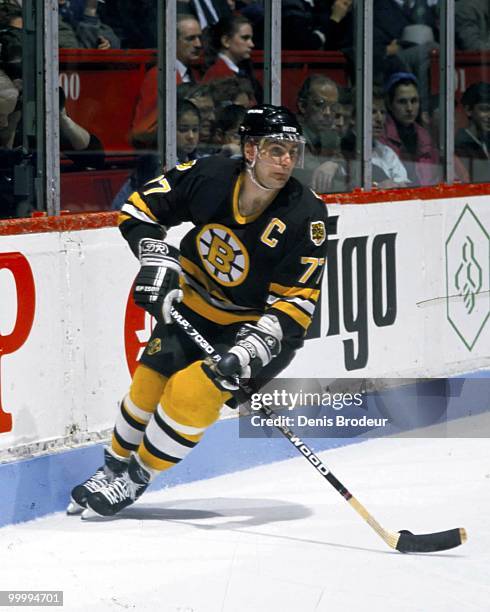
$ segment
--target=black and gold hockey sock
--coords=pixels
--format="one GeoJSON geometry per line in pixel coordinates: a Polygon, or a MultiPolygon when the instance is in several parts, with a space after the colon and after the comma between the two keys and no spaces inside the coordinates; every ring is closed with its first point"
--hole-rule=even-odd
{"type": "Polygon", "coordinates": [[[129,392],[121,402],[113,433],[111,445],[114,452],[123,457],[129,457],[130,453],[137,450],[143,438],[146,427],[154,412],[165,387],[167,380],[164,376],[143,365],[139,365],[135,372],[129,392]]]}

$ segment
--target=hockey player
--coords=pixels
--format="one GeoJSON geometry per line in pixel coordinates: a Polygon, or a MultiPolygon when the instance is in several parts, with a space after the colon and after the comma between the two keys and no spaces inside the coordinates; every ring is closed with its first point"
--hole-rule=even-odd
{"type": "Polygon", "coordinates": [[[99,515],[111,516],[137,500],[157,474],[180,462],[197,445],[207,428],[217,420],[222,405],[231,399],[240,379],[253,391],[283,370],[303,343],[304,334],[310,325],[319,296],[326,252],[326,208],[321,199],[291,176],[294,167],[303,164],[304,139],[295,116],[284,107],[264,105],[248,110],[240,127],[243,160],[211,157],[183,164],[152,180],[131,196],[120,212],[120,230],[142,265],[134,284],[134,301],[157,318],[157,324],[136,369],[128,395],[121,402],[110,447],[105,448],[105,464],[89,479],[73,489],[70,512],[87,507],[99,515]],[[225,357],[233,355],[237,370],[225,374],[171,321],[170,308],[180,300],[178,308],[203,335],[211,339],[225,357]],[[165,242],[167,228],[189,221],[195,226],[183,237],[179,250],[165,242]]]}

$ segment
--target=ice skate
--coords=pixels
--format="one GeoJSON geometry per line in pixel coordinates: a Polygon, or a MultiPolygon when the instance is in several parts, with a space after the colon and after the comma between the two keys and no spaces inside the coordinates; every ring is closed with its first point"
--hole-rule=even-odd
{"type": "Polygon", "coordinates": [[[129,460],[115,454],[110,447],[104,447],[104,465],[98,468],[92,476],[82,483],[74,487],[71,492],[71,499],[66,511],[68,515],[80,514],[86,507],[86,501],[89,494],[97,491],[111,482],[118,476],[127,470],[129,460]]]}
{"type": "Polygon", "coordinates": [[[133,503],[141,496],[148,486],[152,476],[150,470],[142,466],[140,462],[135,455],[132,455],[128,465],[128,469],[118,476],[104,486],[89,494],[86,501],[86,508],[82,514],[82,519],[91,518],[95,516],[112,516],[133,503]]]}

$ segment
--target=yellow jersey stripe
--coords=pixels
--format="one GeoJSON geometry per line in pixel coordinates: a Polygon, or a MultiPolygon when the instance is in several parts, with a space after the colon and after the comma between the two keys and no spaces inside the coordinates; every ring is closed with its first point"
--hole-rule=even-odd
{"type": "Polygon", "coordinates": [[[179,260],[184,271],[186,272],[194,279],[204,287],[209,294],[219,299],[231,304],[231,301],[225,297],[225,296],[209,279],[201,269],[188,259],[182,256],[181,255],[179,260]]]}
{"type": "Polygon", "coordinates": [[[120,225],[126,221],[132,218],[129,214],[120,212],[118,215],[117,224],[120,225]]]}
{"type": "Polygon", "coordinates": [[[312,300],[316,302],[318,300],[320,293],[320,289],[314,289],[306,287],[288,287],[275,283],[271,283],[269,290],[275,294],[286,297],[301,297],[305,299],[312,300]]]}
{"type": "Polygon", "coordinates": [[[135,192],[129,197],[128,202],[129,202],[155,222],[159,222],[156,217],[149,208],[148,206],[137,192],[135,192]]]}
{"type": "Polygon", "coordinates": [[[236,314],[221,310],[209,304],[194,290],[189,285],[185,284],[182,287],[184,295],[183,302],[185,305],[198,314],[209,320],[219,324],[226,325],[243,322],[252,321],[258,321],[261,315],[245,314],[236,314]]]}
{"type": "Polygon", "coordinates": [[[306,313],[299,309],[291,303],[280,301],[282,302],[277,302],[269,309],[271,310],[275,309],[285,313],[290,317],[297,323],[307,331],[312,319],[306,313]]]}

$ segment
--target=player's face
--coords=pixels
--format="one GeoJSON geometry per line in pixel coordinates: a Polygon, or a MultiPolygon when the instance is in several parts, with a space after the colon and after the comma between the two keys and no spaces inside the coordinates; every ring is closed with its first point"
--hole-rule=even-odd
{"type": "Polygon", "coordinates": [[[480,133],[486,133],[490,132],[490,104],[486,103],[479,103],[474,106],[472,110],[470,115],[471,119],[475,124],[477,128],[480,133]]]}
{"type": "Polygon", "coordinates": [[[178,24],[176,51],[177,58],[184,64],[187,65],[199,59],[202,49],[202,32],[199,23],[193,19],[184,19],[178,24]]]}
{"type": "Polygon", "coordinates": [[[416,86],[412,84],[398,86],[391,103],[391,111],[396,121],[405,126],[410,126],[416,121],[420,107],[420,101],[418,91],[416,86]]]}
{"type": "Polygon", "coordinates": [[[177,124],[177,151],[186,154],[192,153],[197,147],[199,140],[199,120],[195,113],[191,112],[185,112],[180,117],[177,124]]]}
{"type": "Polygon", "coordinates": [[[255,46],[253,42],[253,32],[252,27],[248,24],[242,24],[232,36],[227,36],[223,37],[223,44],[226,51],[236,63],[250,58],[252,50],[255,46]]]}
{"type": "Polygon", "coordinates": [[[265,187],[280,189],[286,184],[290,177],[294,168],[301,156],[302,143],[289,142],[280,140],[264,139],[258,146],[258,151],[255,170],[258,179],[265,187]]]}

